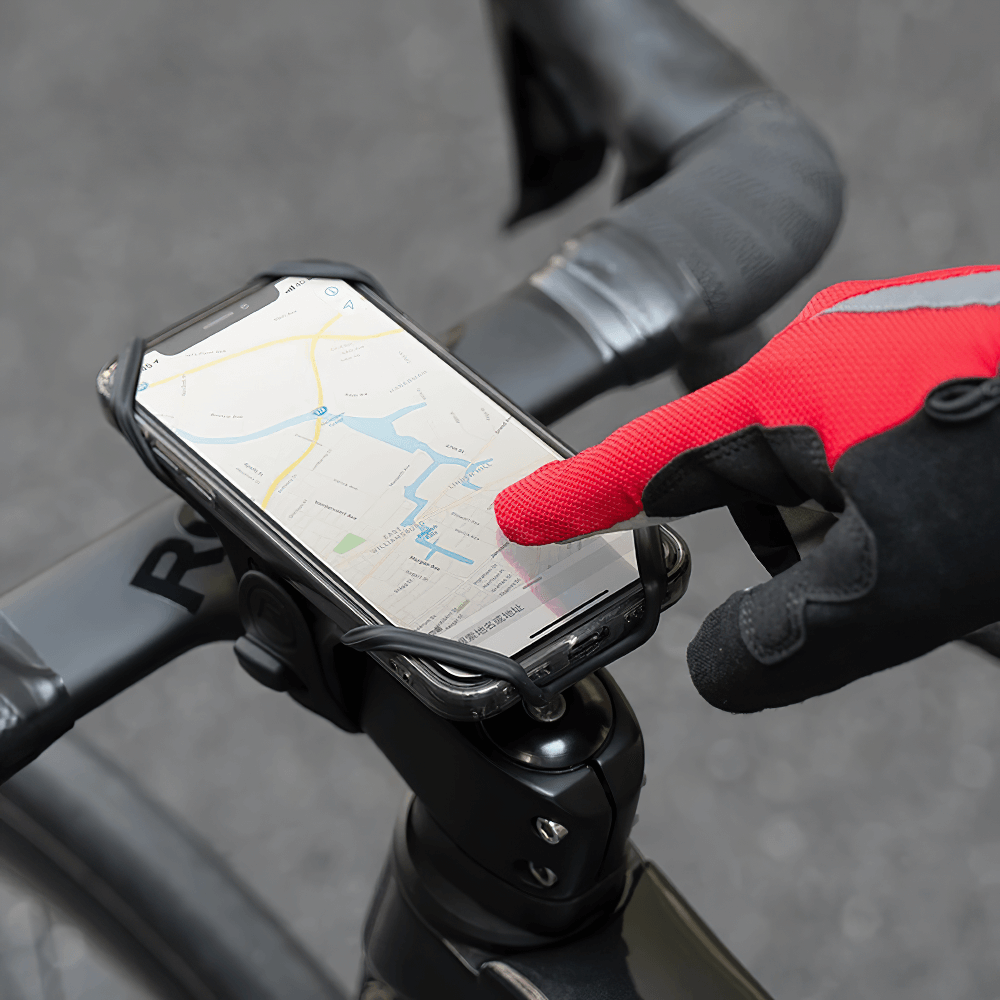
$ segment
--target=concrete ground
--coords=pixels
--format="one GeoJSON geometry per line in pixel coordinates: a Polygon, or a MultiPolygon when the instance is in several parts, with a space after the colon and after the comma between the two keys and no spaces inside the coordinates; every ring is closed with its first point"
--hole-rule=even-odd
{"type": "MultiPolygon", "coordinates": [[[[511,198],[509,152],[495,71],[479,5],[463,0],[302,0],[195,3],[191,0],[6,0],[0,20],[0,584],[14,585],[157,499],[161,490],[100,417],[92,388],[96,369],[136,332],[147,334],[230,290],[261,265],[290,256],[329,256],[356,261],[377,273],[409,314],[439,330],[518,281],[560,241],[609,204],[610,180],[512,236],[498,236],[497,223],[511,198]]],[[[705,612],[762,575],[723,514],[707,514],[680,525],[694,552],[692,590],[648,645],[614,669],[645,725],[649,768],[636,838],[777,998],[1000,998],[1000,670],[977,653],[953,646],[804,706],[734,718],[704,705],[687,678],[683,649],[705,612]]],[[[820,268],[768,317],[776,330],[820,287],[834,281],[1000,259],[1000,6],[992,0],[699,0],[693,5],[816,119],[832,140],[850,182],[849,210],[835,246],[820,268]]],[[[221,646],[189,655],[97,712],[79,726],[208,838],[345,981],[354,977],[362,917],[403,787],[366,738],[346,735],[251,681],[221,646]]],[[[558,426],[573,445],[586,445],[676,391],[668,376],[632,392],[613,392],[558,426]]]]}

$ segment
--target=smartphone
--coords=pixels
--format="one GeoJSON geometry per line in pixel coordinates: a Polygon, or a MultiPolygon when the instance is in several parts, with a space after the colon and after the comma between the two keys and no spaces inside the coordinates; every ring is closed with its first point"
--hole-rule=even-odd
{"type": "MultiPolygon", "coordinates": [[[[342,280],[291,275],[251,285],[150,340],[135,397],[138,424],[171,472],[179,491],[206,507],[344,630],[363,624],[393,624],[514,656],[536,679],[556,675],[613,643],[640,623],[643,599],[631,532],[528,548],[507,541],[497,526],[492,504],[499,491],[546,463],[567,457],[572,451],[447,352],[403,314],[366,287],[342,280]]],[[[482,718],[500,711],[517,697],[506,683],[402,654],[375,656],[433,710],[452,718],[482,718]]],[[[671,578],[686,573],[686,551],[676,535],[662,531],[671,578]]],[[[98,376],[99,394],[109,401],[115,361],[98,376]]]]}

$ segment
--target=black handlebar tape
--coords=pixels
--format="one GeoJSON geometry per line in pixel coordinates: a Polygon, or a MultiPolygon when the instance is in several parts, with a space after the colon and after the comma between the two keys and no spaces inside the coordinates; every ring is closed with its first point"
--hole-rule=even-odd
{"type": "Polygon", "coordinates": [[[614,209],[607,217],[570,240],[523,284],[458,327],[444,340],[455,354],[525,409],[544,421],[552,421],[604,390],[649,379],[677,362],[685,349],[694,350],[745,327],[770,308],[816,265],[834,235],[842,210],[842,179],[829,146],[808,120],[777,93],[752,94],[736,103],[728,112],[690,137],[673,155],[671,171],[659,182],[614,209]]]}
{"type": "MultiPolygon", "coordinates": [[[[660,259],[687,268],[697,282],[708,311],[705,333],[711,336],[729,334],[758,319],[815,266],[831,242],[842,213],[843,182],[832,151],[815,127],[781,95],[773,92],[746,97],[715,122],[692,137],[674,153],[670,173],[650,189],[613,210],[608,221],[652,249],[660,259]]],[[[681,339],[699,335],[699,329],[681,332],[681,339]]]]}
{"type": "Polygon", "coordinates": [[[519,198],[510,223],[556,205],[599,174],[608,146],[618,149],[624,162],[621,197],[633,195],[664,175],[677,144],[750,93],[771,89],[753,65],[674,0],[558,0],[491,0],[490,6],[517,154],[519,198]]]}

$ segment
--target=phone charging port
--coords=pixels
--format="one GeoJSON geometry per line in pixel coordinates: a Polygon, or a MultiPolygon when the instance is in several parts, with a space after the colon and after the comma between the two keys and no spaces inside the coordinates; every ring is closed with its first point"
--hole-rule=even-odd
{"type": "Polygon", "coordinates": [[[628,611],[624,617],[625,626],[631,627],[640,622],[644,616],[645,606],[644,602],[640,604],[628,611]]]}
{"type": "Polygon", "coordinates": [[[610,633],[610,628],[606,626],[597,631],[581,639],[569,653],[569,660],[575,660],[582,656],[588,655],[596,650],[596,649],[610,633]]]}

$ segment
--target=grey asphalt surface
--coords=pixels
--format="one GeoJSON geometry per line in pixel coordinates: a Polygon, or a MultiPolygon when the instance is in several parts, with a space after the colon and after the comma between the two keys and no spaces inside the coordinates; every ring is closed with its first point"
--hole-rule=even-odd
{"type": "MultiPolygon", "coordinates": [[[[97,368],[136,332],[147,334],[234,288],[263,264],[298,255],[352,260],[376,272],[407,311],[430,329],[442,329],[519,280],[568,235],[609,205],[612,174],[565,209],[504,237],[496,225],[512,197],[506,125],[481,10],[469,0],[288,0],[279,4],[140,0],[7,0],[0,15],[0,584],[12,586],[156,500],[162,491],[99,415],[92,384],[97,368]]],[[[763,576],[724,514],[707,514],[679,525],[695,553],[692,589],[649,644],[614,668],[645,728],[649,766],[635,837],[776,998],[998,998],[1000,982],[1000,668],[973,651],[953,646],[804,706],[735,718],[704,705],[688,680],[683,649],[706,611],[763,576]]],[[[700,0],[693,5],[811,114],[830,137],[849,180],[848,214],[831,254],[767,319],[775,331],[819,288],[834,281],[1000,259],[1000,4],[987,0],[700,0]]],[[[95,713],[79,727],[203,833],[344,980],[355,977],[360,924],[404,787],[366,739],[342,733],[246,678],[224,646],[188,655],[95,713]]],[[[677,391],[669,375],[632,392],[612,392],[557,427],[573,445],[584,446],[677,391]]]]}

